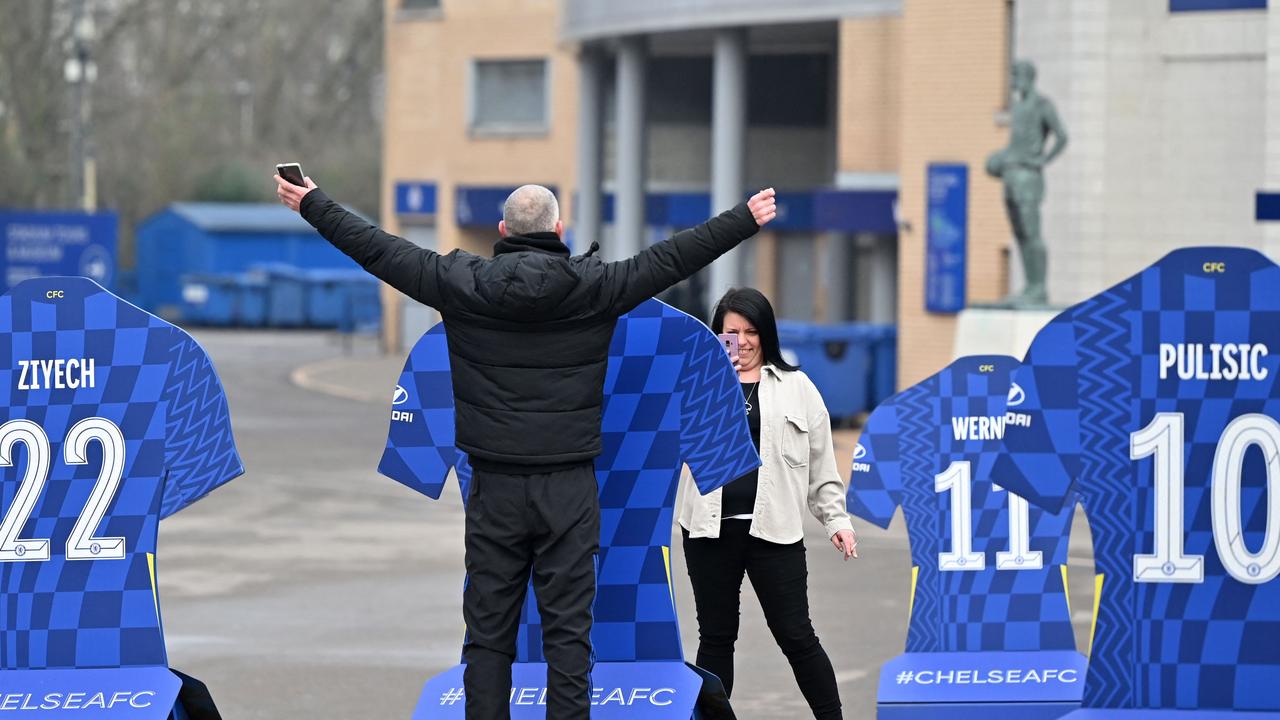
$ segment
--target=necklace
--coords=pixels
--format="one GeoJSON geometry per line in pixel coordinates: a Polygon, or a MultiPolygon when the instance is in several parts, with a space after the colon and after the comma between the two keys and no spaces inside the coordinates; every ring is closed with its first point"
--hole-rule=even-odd
{"type": "Polygon", "coordinates": [[[750,392],[745,400],[745,407],[748,414],[750,414],[753,410],[753,406],[751,401],[754,397],[755,393],[759,386],[758,382],[752,387],[750,392]]]}

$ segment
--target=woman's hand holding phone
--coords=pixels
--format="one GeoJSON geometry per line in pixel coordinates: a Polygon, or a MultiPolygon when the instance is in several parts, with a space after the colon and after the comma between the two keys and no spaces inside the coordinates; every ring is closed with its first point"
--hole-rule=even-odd
{"type": "Polygon", "coordinates": [[[734,366],[735,371],[741,371],[739,364],[739,341],[737,333],[722,333],[717,336],[725,349],[734,366]]]}

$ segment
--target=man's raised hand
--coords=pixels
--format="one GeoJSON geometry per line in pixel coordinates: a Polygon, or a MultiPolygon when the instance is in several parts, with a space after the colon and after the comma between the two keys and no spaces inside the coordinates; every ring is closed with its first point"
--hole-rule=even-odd
{"type": "Polygon", "coordinates": [[[748,201],[748,206],[758,226],[762,227],[775,218],[777,214],[775,192],[773,188],[767,188],[752,196],[748,201]]]}
{"type": "Polygon", "coordinates": [[[307,187],[300,187],[289,182],[277,174],[273,176],[277,184],[277,196],[282,204],[297,212],[303,197],[318,186],[308,177],[303,178],[307,187]]]}

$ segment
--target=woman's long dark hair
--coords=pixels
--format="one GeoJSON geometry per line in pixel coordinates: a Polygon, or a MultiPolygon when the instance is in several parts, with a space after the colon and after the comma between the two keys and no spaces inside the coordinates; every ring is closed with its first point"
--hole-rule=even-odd
{"type": "Polygon", "coordinates": [[[765,364],[770,364],[783,371],[794,371],[800,369],[788,363],[782,357],[778,332],[774,310],[765,295],[755,288],[732,288],[720,299],[716,306],[712,322],[712,330],[718,334],[723,332],[725,314],[732,311],[743,317],[756,328],[765,364]]]}

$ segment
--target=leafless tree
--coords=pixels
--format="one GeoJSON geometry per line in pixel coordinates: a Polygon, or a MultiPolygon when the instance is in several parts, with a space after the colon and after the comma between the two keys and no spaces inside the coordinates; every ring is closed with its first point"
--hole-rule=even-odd
{"type": "MultiPolygon", "coordinates": [[[[98,206],[121,212],[123,265],[131,265],[132,229],[139,220],[177,200],[272,200],[270,176],[276,161],[297,160],[332,192],[369,214],[378,209],[381,132],[379,107],[382,66],[382,0],[319,2],[312,0],[83,0],[97,27],[89,48],[98,73],[91,87],[90,151],[96,157],[98,206]]],[[[0,207],[49,208],[74,205],[71,168],[72,94],[63,69],[70,52],[73,0],[0,0],[0,207]]]]}

